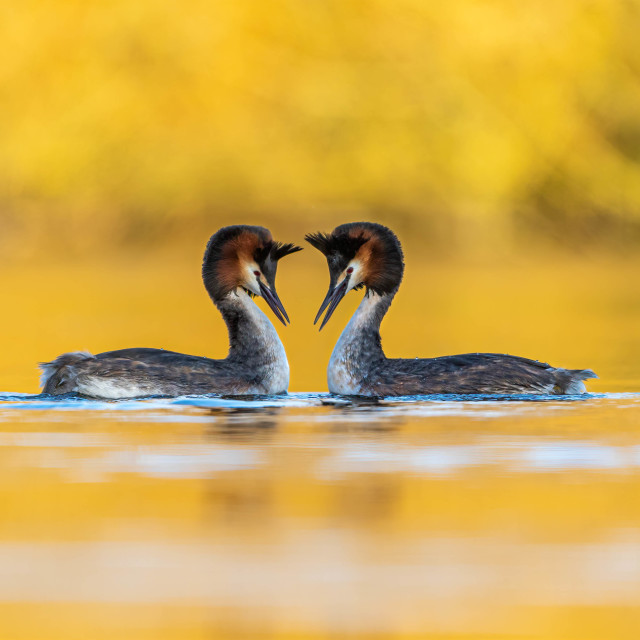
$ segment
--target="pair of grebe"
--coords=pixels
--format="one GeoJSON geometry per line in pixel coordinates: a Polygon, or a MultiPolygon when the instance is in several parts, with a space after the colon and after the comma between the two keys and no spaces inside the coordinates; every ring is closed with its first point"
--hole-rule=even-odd
{"type": "MultiPolygon", "coordinates": [[[[284,348],[272,323],[251,298],[260,295],[283,324],[290,321],[274,287],[278,260],[302,248],[274,241],[269,231],[263,227],[239,225],[223,228],[212,236],[205,251],[202,272],[205,288],[227,324],[230,347],[227,358],[216,360],[157,349],[136,348],[93,354],[83,352],[67,353],[41,366],[43,373],[43,393],[57,395],[73,393],[91,397],[122,398],[155,395],[169,396],[212,393],[235,395],[286,393],[289,381],[289,366],[284,348]]],[[[535,360],[502,354],[478,353],[423,359],[387,359],[381,347],[380,324],[400,286],[404,270],[403,252],[393,231],[375,223],[363,222],[340,225],[330,234],[318,233],[306,235],[306,240],[327,257],[331,285],[316,317],[316,323],[326,310],[320,329],[325,325],[348,290],[365,288],[365,295],[334,348],[328,367],[328,387],[332,393],[348,395],[387,396],[426,394],[575,394],[585,392],[584,380],[596,376],[592,371],[555,368],[535,360]]]]}

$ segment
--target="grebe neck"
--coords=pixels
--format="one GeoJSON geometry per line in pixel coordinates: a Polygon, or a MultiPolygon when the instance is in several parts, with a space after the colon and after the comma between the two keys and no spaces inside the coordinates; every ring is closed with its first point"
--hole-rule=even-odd
{"type": "Polygon", "coordinates": [[[359,395],[362,381],[367,379],[369,372],[386,359],[381,345],[380,326],[382,320],[389,308],[396,292],[380,295],[369,290],[363,299],[337,341],[330,359],[328,369],[328,383],[330,392],[348,395],[359,395]]]}
{"type": "Polygon", "coordinates": [[[221,313],[227,327],[229,339],[229,351],[227,359],[242,362],[249,358],[251,362],[256,362],[256,358],[264,362],[286,359],[284,348],[273,325],[267,317],[244,290],[236,289],[215,303],[221,313]]]}

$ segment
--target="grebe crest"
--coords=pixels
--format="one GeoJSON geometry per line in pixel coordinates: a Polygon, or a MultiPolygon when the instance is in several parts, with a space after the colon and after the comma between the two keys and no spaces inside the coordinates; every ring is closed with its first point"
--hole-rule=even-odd
{"type": "Polygon", "coordinates": [[[284,324],[290,321],[275,291],[275,281],[278,261],[287,255],[303,249],[291,243],[284,244],[274,241],[268,229],[259,226],[235,225],[220,229],[210,238],[205,251],[202,270],[204,284],[214,303],[218,304],[231,293],[240,288],[244,290],[250,295],[262,296],[279,320],[284,324]]]}
{"type": "Polygon", "coordinates": [[[391,230],[380,224],[367,222],[341,224],[330,234],[320,232],[305,235],[306,240],[325,255],[329,267],[330,281],[329,290],[319,310],[314,322],[318,321],[324,310],[329,307],[320,328],[324,327],[346,293],[352,289],[358,290],[363,287],[380,296],[393,296],[399,287],[403,276],[404,268],[404,259],[400,242],[391,230]]]}

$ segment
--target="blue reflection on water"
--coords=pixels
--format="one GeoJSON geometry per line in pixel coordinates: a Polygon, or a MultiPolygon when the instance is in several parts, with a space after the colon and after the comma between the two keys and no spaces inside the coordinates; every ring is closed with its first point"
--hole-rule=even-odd
{"type": "Polygon", "coordinates": [[[548,443],[533,445],[523,452],[523,462],[529,467],[541,470],[568,469],[610,469],[633,465],[635,461],[630,456],[627,462],[618,447],[608,446],[582,442],[565,442],[559,443],[548,443]]]}
{"type": "Polygon", "coordinates": [[[153,397],[132,399],[112,400],[91,399],[71,394],[56,396],[41,394],[31,394],[0,392],[0,408],[10,409],[65,410],[143,410],[151,408],[184,407],[219,408],[268,408],[275,407],[292,408],[322,405],[340,407],[385,407],[415,405],[431,405],[435,403],[533,403],[583,402],[605,398],[623,398],[640,399],[640,393],[614,394],[546,395],[464,394],[445,394],[376,398],[342,396],[326,393],[294,393],[272,396],[240,396],[233,397],[213,395],[189,396],[174,398],[153,397]]]}
{"type": "Polygon", "coordinates": [[[508,437],[499,444],[485,443],[458,445],[438,445],[425,447],[389,446],[372,443],[344,446],[324,460],[318,471],[320,476],[326,479],[349,473],[409,473],[415,475],[446,475],[470,468],[493,465],[498,466],[508,473],[533,472],[549,472],[579,470],[599,470],[624,469],[635,470],[640,464],[640,456],[634,447],[612,446],[580,441],[566,441],[560,444],[555,441],[508,437]]]}

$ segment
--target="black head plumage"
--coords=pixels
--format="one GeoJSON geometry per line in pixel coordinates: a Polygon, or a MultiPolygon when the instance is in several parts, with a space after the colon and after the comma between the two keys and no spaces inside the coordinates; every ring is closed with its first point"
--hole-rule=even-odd
{"type": "Polygon", "coordinates": [[[399,286],[402,279],[404,268],[403,254],[399,240],[390,229],[380,224],[368,222],[345,223],[337,227],[329,234],[321,232],[306,235],[304,239],[326,256],[330,273],[331,285],[334,286],[339,276],[356,256],[361,257],[366,263],[366,277],[362,284],[380,295],[394,293],[399,286]]]}
{"type": "Polygon", "coordinates": [[[202,270],[203,278],[207,290],[214,301],[220,300],[239,285],[239,278],[241,274],[241,265],[243,261],[253,261],[260,268],[271,288],[275,291],[275,282],[278,260],[303,249],[291,243],[281,243],[273,239],[269,230],[261,226],[243,225],[232,225],[221,229],[211,236],[205,251],[202,270]]]}

